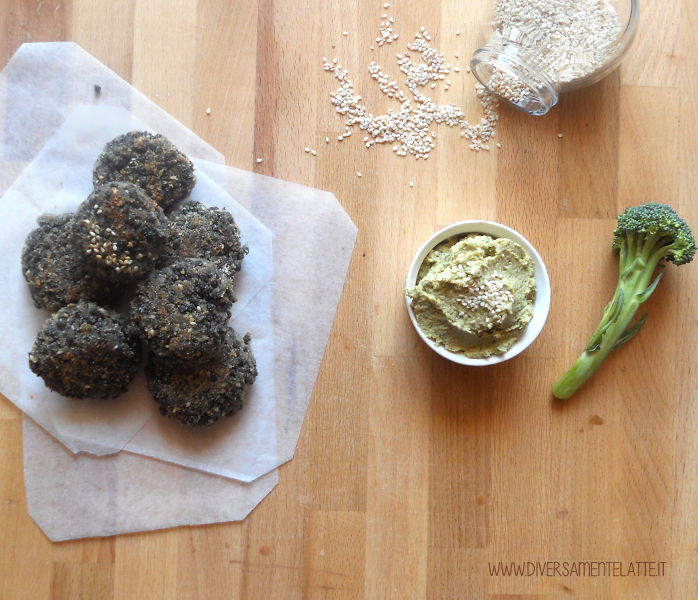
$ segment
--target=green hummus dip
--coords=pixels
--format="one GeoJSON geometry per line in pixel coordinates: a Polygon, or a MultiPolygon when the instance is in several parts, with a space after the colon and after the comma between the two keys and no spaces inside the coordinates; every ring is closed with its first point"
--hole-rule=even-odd
{"type": "Polygon", "coordinates": [[[534,276],[534,263],[522,246],[510,240],[476,233],[448,238],[428,254],[419,271],[416,286],[406,291],[412,302],[412,307],[421,331],[437,345],[472,358],[483,358],[508,351],[520,337],[532,318],[536,287],[534,276]]]}

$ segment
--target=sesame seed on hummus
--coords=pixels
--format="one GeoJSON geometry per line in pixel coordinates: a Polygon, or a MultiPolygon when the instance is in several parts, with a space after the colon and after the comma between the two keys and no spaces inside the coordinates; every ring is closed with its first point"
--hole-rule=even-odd
{"type": "Polygon", "coordinates": [[[508,351],[520,337],[532,318],[536,287],[533,271],[534,263],[521,245],[504,238],[494,238],[480,233],[448,238],[428,254],[419,271],[416,286],[407,290],[407,294],[412,300],[412,308],[421,331],[437,345],[453,352],[460,352],[471,358],[483,358],[508,351]]]}

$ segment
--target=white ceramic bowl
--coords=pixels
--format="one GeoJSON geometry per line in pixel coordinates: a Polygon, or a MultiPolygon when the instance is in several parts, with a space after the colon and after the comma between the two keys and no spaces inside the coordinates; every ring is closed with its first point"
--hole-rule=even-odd
{"type": "Polygon", "coordinates": [[[407,308],[412,323],[423,341],[438,354],[456,363],[473,366],[483,366],[501,363],[519,354],[535,340],[545,324],[550,309],[550,284],[547,270],[539,254],[525,238],[515,231],[503,225],[487,221],[472,220],[455,223],[437,232],[425,242],[414,257],[407,276],[406,289],[415,287],[419,269],[429,252],[440,243],[451,236],[469,233],[481,233],[497,238],[507,238],[521,245],[534,262],[534,275],[536,282],[536,293],[533,316],[522,336],[506,353],[479,359],[468,358],[461,353],[450,352],[442,346],[438,346],[421,331],[411,306],[411,299],[406,296],[407,308]]]}

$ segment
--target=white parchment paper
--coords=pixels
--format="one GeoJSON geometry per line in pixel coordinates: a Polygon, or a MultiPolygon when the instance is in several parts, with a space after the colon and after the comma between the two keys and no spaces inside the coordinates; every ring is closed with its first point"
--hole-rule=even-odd
{"type": "MultiPolygon", "coordinates": [[[[243,455],[221,454],[229,464],[218,463],[218,457],[210,457],[204,467],[191,463],[196,458],[191,448],[201,448],[195,441],[204,439],[205,431],[173,427],[159,418],[152,418],[125,447],[126,450],[175,462],[248,481],[291,459],[293,455],[327,343],[358,231],[333,194],[201,160],[195,160],[198,171],[208,176],[269,227],[274,238],[274,270],[272,282],[261,294],[270,293],[273,326],[275,399],[273,412],[254,429],[263,439],[274,431],[276,456],[257,450],[253,460],[243,455]],[[244,457],[247,471],[242,474],[235,466],[244,457]],[[168,435],[161,434],[167,428],[168,435]]],[[[236,320],[236,329],[252,332],[253,344],[260,342],[258,320],[252,301],[236,320]]],[[[209,443],[217,443],[219,433],[207,437],[209,443]]],[[[219,430],[222,437],[227,435],[224,424],[219,430]]]]}
{"type": "Polygon", "coordinates": [[[0,144],[2,151],[3,167],[0,171],[0,193],[6,190],[78,105],[119,106],[124,108],[155,131],[162,132],[185,154],[224,164],[222,155],[124,80],[76,44],[71,42],[61,43],[24,43],[6,65],[0,78],[0,117],[2,121],[0,132],[0,144]],[[94,84],[101,85],[101,93],[95,94],[94,84]]]}
{"type": "MultiPolygon", "coordinates": [[[[129,131],[146,129],[144,125],[121,107],[79,106],[73,111],[0,200],[0,278],[5,284],[5,301],[0,304],[0,389],[7,398],[74,452],[83,451],[101,455],[118,452],[157,411],[142,373],[129,385],[128,391],[113,401],[88,400],[77,402],[51,391],[29,370],[27,353],[49,313],[34,307],[21,271],[20,262],[23,241],[36,224],[36,218],[43,213],[73,212],[92,190],[91,166],[104,145],[113,138],[129,131]]],[[[232,326],[254,335],[253,349],[261,376],[246,396],[247,406],[239,415],[226,420],[223,429],[190,435],[181,454],[187,462],[178,461],[175,456],[161,456],[163,459],[246,480],[245,460],[257,464],[257,453],[268,456],[267,463],[274,463],[276,437],[273,430],[260,431],[260,421],[274,423],[274,367],[270,295],[259,293],[272,278],[273,257],[271,232],[203,173],[198,173],[197,182],[191,197],[207,205],[225,208],[233,215],[241,229],[241,241],[248,244],[250,251],[234,284],[237,301],[233,306],[232,326]],[[242,465],[238,470],[212,467],[209,460],[214,456],[219,457],[218,465],[242,465]],[[240,316],[252,299],[254,320],[240,316]],[[248,449],[254,447],[254,455],[248,455],[248,449]]],[[[162,425],[161,435],[179,439],[183,428],[173,421],[162,425]]]]}
{"type": "MultiPolygon", "coordinates": [[[[150,129],[164,134],[191,157],[203,157],[194,161],[200,173],[206,175],[268,227],[274,235],[274,279],[260,293],[282,290],[270,300],[274,340],[279,329],[285,346],[274,355],[274,425],[269,419],[267,432],[275,441],[275,459],[263,454],[243,477],[255,480],[249,485],[137,455],[132,452],[188,464],[201,460],[204,453],[188,452],[182,441],[155,436],[161,417],[156,414],[128,444],[130,451],[97,458],[86,454],[72,455],[36,425],[25,422],[24,454],[32,459],[26,463],[25,478],[29,512],[51,539],[58,540],[243,518],[275,484],[277,473],[267,469],[292,458],[333,320],[356,237],[357,230],[332,194],[222,166],[221,155],[74,43],[24,44],[0,75],[0,193],[5,193],[78,105],[121,106],[150,129]],[[160,501],[157,488],[162,485],[166,492],[166,507],[154,519],[140,511],[118,511],[120,497],[142,498],[145,504],[160,501]],[[96,97],[92,85],[101,84],[103,93],[96,97]],[[199,487],[203,493],[200,497],[189,492],[199,487]],[[178,481],[178,486],[166,486],[167,481],[178,481]],[[319,252],[304,254],[314,246],[319,252]],[[62,496],[53,492],[60,485],[62,496]]],[[[57,432],[52,417],[44,413],[45,429],[55,436],[57,432]]],[[[210,471],[240,470],[234,465],[210,464],[210,471]]],[[[105,452],[100,435],[94,451],[105,452]]],[[[0,377],[0,391],[5,393],[4,380],[0,377]]],[[[240,324],[247,324],[242,310],[240,324]]]]}
{"type": "Polygon", "coordinates": [[[157,414],[142,376],[133,381],[127,392],[113,402],[92,400],[77,402],[52,392],[29,369],[25,354],[17,350],[30,347],[47,314],[33,308],[19,266],[22,243],[40,213],[74,211],[91,189],[90,166],[105,143],[122,132],[147,127],[120,108],[87,106],[77,107],[0,200],[0,238],[6,241],[0,248],[0,278],[8,282],[5,305],[0,306],[0,389],[14,403],[73,451],[85,451],[100,455],[126,448],[133,452],[244,481],[251,481],[292,457],[329,334],[357,231],[332,194],[226,167],[217,169],[214,162],[196,161],[198,180],[191,198],[227,208],[240,223],[242,239],[250,245],[250,253],[243,263],[242,276],[234,285],[241,307],[230,323],[241,333],[250,333],[259,373],[256,383],[247,390],[244,410],[210,428],[189,428],[157,414]],[[236,193],[243,203],[273,225],[275,251],[271,251],[271,232],[221,188],[236,193]]]}
{"type": "Polygon", "coordinates": [[[274,470],[250,483],[244,483],[226,478],[214,476],[124,452],[114,456],[97,457],[81,454],[73,454],[27,417],[23,421],[25,482],[29,514],[52,541],[146,531],[183,525],[197,525],[243,519],[278,483],[278,470],[274,470]]]}

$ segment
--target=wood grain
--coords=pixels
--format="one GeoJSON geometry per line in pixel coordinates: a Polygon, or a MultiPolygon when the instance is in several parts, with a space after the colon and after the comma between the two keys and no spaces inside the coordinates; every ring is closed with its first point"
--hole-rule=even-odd
{"type": "Polygon", "coordinates": [[[618,600],[688,600],[698,588],[698,356],[698,267],[671,267],[646,307],[650,319],[634,341],[617,352],[571,402],[554,401],[549,387],[583,349],[615,287],[618,260],[609,248],[617,212],[650,199],[672,204],[698,230],[698,35],[698,0],[643,0],[639,36],[622,68],[595,86],[569,94],[544,118],[531,118],[503,107],[491,152],[472,153],[456,129],[436,125],[437,145],[427,162],[397,157],[387,145],[365,149],[360,131],[338,143],[345,124],[328,100],[338,81],[321,69],[322,58],[337,58],[374,114],[399,106],[380,93],[366,68],[373,60],[400,82],[395,55],[421,26],[428,27],[435,45],[455,67],[450,91],[433,90],[436,101],[458,103],[472,123],[482,117],[472,77],[464,70],[474,49],[484,41],[481,25],[490,9],[489,2],[436,0],[366,0],[256,0],[17,0],[0,3],[0,63],[5,64],[23,42],[74,40],[224,154],[228,164],[334,192],[360,230],[355,253],[294,460],[280,468],[280,485],[242,522],[51,544],[27,514],[22,477],[21,414],[0,396],[0,599],[5,600],[337,599],[618,600]],[[462,219],[493,219],[519,230],[541,253],[551,276],[553,300],[546,328],[523,356],[490,369],[459,367],[436,356],[421,341],[407,318],[403,289],[406,270],[421,243],[438,228],[462,219]],[[664,577],[508,576],[491,574],[492,566],[512,561],[667,561],[664,577]],[[394,16],[399,42],[371,50],[384,12],[394,16]]]}

